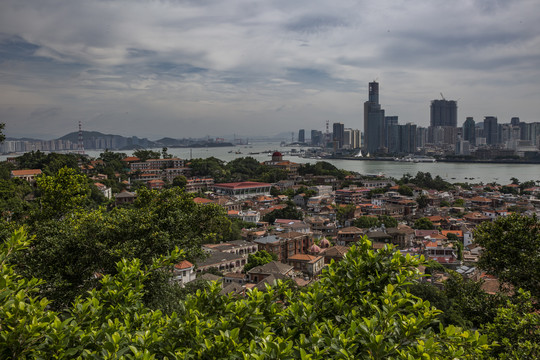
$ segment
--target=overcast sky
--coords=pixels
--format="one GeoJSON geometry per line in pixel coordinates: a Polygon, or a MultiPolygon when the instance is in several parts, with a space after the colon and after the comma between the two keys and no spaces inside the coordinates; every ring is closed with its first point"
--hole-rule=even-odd
{"type": "Polygon", "coordinates": [[[497,116],[500,122],[508,122],[513,115],[527,122],[540,121],[540,0],[373,0],[369,1],[265,0],[106,1],[0,0],[0,122],[6,123],[6,136],[54,138],[76,130],[81,120],[84,129],[157,139],[166,135],[173,138],[215,136],[235,133],[242,136],[269,135],[302,128],[323,130],[327,120],[363,130],[363,102],[367,100],[367,83],[374,80],[380,82],[380,101],[387,115],[398,115],[400,123],[412,122],[422,126],[429,125],[429,101],[442,97],[458,101],[458,125],[462,124],[466,116],[473,116],[478,123],[487,115],[497,116]]]}

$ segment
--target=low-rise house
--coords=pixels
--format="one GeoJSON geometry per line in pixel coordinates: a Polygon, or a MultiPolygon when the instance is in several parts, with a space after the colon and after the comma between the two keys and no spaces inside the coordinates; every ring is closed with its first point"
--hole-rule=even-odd
{"type": "Polygon", "coordinates": [[[197,272],[201,272],[210,268],[214,268],[221,272],[241,272],[243,268],[247,261],[247,258],[242,255],[232,253],[215,251],[210,253],[209,257],[197,263],[197,272]]]}
{"type": "Polygon", "coordinates": [[[245,274],[241,273],[234,272],[230,272],[223,275],[223,284],[227,285],[231,283],[244,284],[247,282],[247,278],[245,274]]]}
{"type": "Polygon", "coordinates": [[[115,205],[117,205],[130,204],[134,202],[137,196],[136,193],[127,191],[123,191],[115,195],[115,205]]]}
{"type": "Polygon", "coordinates": [[[311,277],[317,276],[321,272],[324,265],[324,257],[315,255],[303,254],[295,254],[287,259],[287,263],[292,266],[296,271],[301,271],[311,277]]]}
{"type": "Polygon", "coordinates": [[[366,195],[371,190],[364,188],[350,188],[348,189],[341,189],[335,191],[335,200],[336,204],[346,204],[346,205],[350,204],[357,205],[363,202],[366,195]]]}
{"type": "Polygon", "coordinates": [[[244,199],[263,195],[270,196],[270,190],[272,185],[267,183],[253,182],[245,181],[247,182],[226,183],[214,184],[213,189],[217,194],[231,196],[240,199],[244,199]]]}
{"type": "Polygon", "coordinates": [[[167,168],[163,170],[162,175],[167,181],[167,182],[172,183],[175,177],[180,176],[180,175],[184,176],[188,176],[191,170],[190,168],[185,167],[181,167],[179,168],[167,168]]]}
{"type": "Polygon", "coordinates": [[[163,180],[159,179],[155,179],[153,180],[149,180],[147,183],[148,188],[151,190],[160,190],[164,188],[165,184],[165,183],[163,180]]]}
{"type": "Polygon", "coordinates": [[[400,249],[404,249],[408,248],[412,246],[414,241],[415,235],[414,229],[408,226],[402,224],[398,224],[398,227],[394,228],[389,228],[386,230],[387,234],[391,236],[391,240],[392,244],[397,245],[400,249]]]}
{"type": "Polygon", "coordinates": [[[289,232],[287,233],[281,233],[269,235],[261,238],[255,239],[254,241],[258,246],[258,250],[264,250],[277,256],[278,261],[285,261],[291,256],[297,254],[307,254],[313,242],[310,236],[305,234],[294,232],[289,232]]]}
{"type": "Polygon", "coordinates": [[[448,235],[451,234],[455,235],[458,239],[460,241],[463,243],[463,231],[461,230],[443,230],[442,229],[441,234],[447,238],[448,238],[448,235]]]}
{"type": "Polygon", "coordinates": [[[256,211],[250,209],[250,210],[243,211],[231,210],[228,211],[228,216],[232,218],[236,218],[240,219],[245,222],[255,223],[255,224],[259,222],[260,220],[260,212],[256,211]]]}
{"type": "Polygon", "coordinates": [[[374,248],[376,248],[375,244],[383,244],[384,248],[384,244],[390,243],[392,239],[392,235],[389,234],[381,230],[372,230],[374,231],[369,231],[365,234],[372,243],[374,248]]]}
{"type": "Polygon", "coordinates": [[[26,169],[24,170],[12,170],[10,173],[11,178],[19,178],[31,183],[35,182],[36,177],[42,174],[42,171],[39,169],[26,169]]]}
{"type": "Polygon", "coordinates": [[[506,210],[484,210],[482,213],[483,215],[488,217],[493,221],[499,218],[500,217],[505,217],[509,215],[509,212],[506,210]]]}
{"type": "Polygon", "coordinates": [[[487,216],[486,216],[479,212],[473,212],[464,215],[464,219],[470,223],[476,225],[486,221],[490,221],[491,219],[487,216]]]}
{"type": "Polygon", "coordinates": [[[309,187],[310,190],[314,190],[315,191],[317,196],[327,196],[331,195],[332,191],[332,186],[324,185],[316,185],[318,186],[313,186],[309,187]]]}
{"type": "Polygon", "coordinates": [[[425,244],[425,255],[428,259],[436,261],[440,263],[453,263],[457,261],[457,257],[455,253],[454,249],[451,244],[447,244],[444,246],[442,241],[427,241],[425,244]]]}
{"type": "Polygon", "coordinates": [[[214,185],[214,179],[212,178],[190,178],[192,179],[187,179],[185,190],[188,193],[194,193],[206,190],[208,188],[214,185]]]}
{"type": "Polygon", "coordinates": [[[257,244],[249,241],[239,240],[224,242],[217,244],[207,244],[203,245],[203,250],[213,253],[218,252],[222,252],[234,254],[246,257],[250,254],[257,252],[257,244]]]}
{"type": "Polygon", "coordinates": [[[173,280],[178,281],[183,287],[187,283],[192,281],[196,279],[196,275],[194,269],[194,265],[186,260],[184,260],[179,263],[175,265],[173,271],[173,280]]]}
{"type": "Polygon", "coordinates": [[[310,226],[303,221],[301,220],[278,219],[276,219],[274,223],[274,225],[282,229],[287,232],[296,232],[304,234],[308,234],[312,231],[311,230],[310,226]]]}
{"type": "Polygon", "coordinates": [[[93,184],[98,188],[98,189],[107,199],[111,199],[112,197],[112,189],[101,183],[97,182],[93,184]]]}
{"type": "Polygon", "coordinates": [[[293,266],[276,261],[272,261],[272,262],[259,266],[253,268],[248,271],[247,274],[249,281],[253,283],[258,283],[264,279],[272,275],[292,277],[294,270],[293,266]]]}
{"type": "Polygon", "coordinates": [[[336,223],[332,221],[331,222],[329,218],[325,218],[318,216],[310,218],[306,218],[306,223],[310,226],[312,233],[320,232],[322,236],[335,236],[337,231],[336,223]]]}
{"type": "Polygon", "coordinates": [[[344,258],[345,254],[349,251],[349,247],[347,246],[345,246],[337,245],[332,247],[326,248],[321,250],[320,255],[324,257],[324,264],[328,264],[333,260],[336,262],[340,261],[344,258]]]}
{"type": "Polygon", "coordinates": [[[338,230],[336,241],[338,245],[345,246],[349,246],[353,245],[360,240],[363,235],[365,234],[363,230],[357,227],[349,227],[338,230]]]}
{"type": "Polygon", "coordinates": [[[419,229],[415,230],[415,241],[420,243],[421,242],[426,239],[426,237],[430,236],[434,234],[438,234],[440,232],[437,230],[417,230],[419,229]]]}
{"type": "Polygon", "coordinates": [[[388,180],[380,179],[376,179],[378,180],[363,180],[362,182],[363,186],[371,190],[372,189],[379,188],[383,188],[387,186],[395,186],[395,182],[388,180]]]}

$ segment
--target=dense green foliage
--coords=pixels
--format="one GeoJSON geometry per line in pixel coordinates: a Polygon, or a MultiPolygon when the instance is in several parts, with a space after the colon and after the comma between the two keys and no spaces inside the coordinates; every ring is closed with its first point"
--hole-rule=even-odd
{"type": "Polygon", "coordinates": [[[419,219],[418,219],[414,222],[413,227],[414,229],[425,230],[430,230],[434,229],[434,225],[433,224],[428,218],[424,217],[419,219]]]}
{"type": "Polygon", "coordinates": [[[91,191],[89,183],[86,176],[79,174],[77,170],[65,167],[59,170],[55,175],[49,176],[41,176],[36,179],[37,186],[40,192],[40,203],[41,211],[46,218],[53,218],[58,219],[70,212],[76,210],[80,210],[86,205],[88,205],[91,191]]]}
{"type": "Polygon", "coordinates": [[[22,221],[29,213],[33,211],[34,204],[27,200],[31,197],[34,189],[27,181],[20,179],[7,177],[7,179],[0,178],[0,213],[2,218],[15,221],[22,221]]]}
{"type": "MultiPolygon", "coordinates": [[[[200,244],[221,241],[228,237],[231,230],[231,223],[222,207],[213,204],[202,206],[192,202],[192,196],[184,194],[180,189],[174,188],[159,192],[142,189],[134,206],[125,208],[115,208],[109,211],[102,208],[90,211],[78,211],[72,203],[65,206],[74,210],[69,212],[69,216],[46,218],[33,224],[29,231],[36,237],[33,246],[21,254],[17,263],[22,274],[29,277],[38,275],[49,284],[42,290],[57,308],[64,306],[75,298],[96,286],[97,282],[96,274],[115,274],[115,264],[122,259],[138,259],[145,265],[151,264],[153,258],[173,251],[175,247],[180,247],[190,261],[201,255],[200,244]]],[[[168,292],[167,286],[153,289],[149,302],[167,297],[159,291],[168,292]]],[[[167,283],[167,279],[155,279],[155,287],[167,283]]],[[[58,198],[63,204],[65,199],[58,198]]]]}
{"type": "Polygon", "coordinates": [[[319,161],[314,164],[307,163],[305,164],[301,164],[297,172],[301,175],[305,175],[310,174],[316,176],[322,176],[327,175],[334,176],[341,180],[343,180],[346,176],[350,174],[348,171],[342,170],[327,162],[323,161],[319,161]]]}
{"type": "Polygon", "coordinates": [[[133,152],[133,156],[134,156],[140,159],[140,161],[145,161],[149,159],[158,159],[161,157],[161,153],[158,151],[151,150],[145,149],[138,149],[133,152]]]}
{"type": "Polygon", "coordinates": [[[2,292],[0,300],[0,353],[3,358],[46,358],[69,359],[105,358],[234,359],[414,359],[418,358],[449,359],[477,359],[491,349],[485,336],[452,325],[435,332],[432,328],[440,312],[408,292],[407,285],[418,276],[416,269],[420,261],[411,257],[404,257],[390,247],[376,252],[366,238],[350,250],[343,261],[332,264],[324,270],[320,281],[300,291],[293,291],[282,284],[263,292],[256,290],[248,292],[246,298],[221,297],[219,285],[199,290],[195,296],[188,296],[179,312],[168,315],[145,306],[143,300],[146,280],[152,273],[161,271],[178,259],[180,254],[174,251],[169,258],[161,258],[144,267],[138,259],[118,261],[116,275],[105,275],[100,281],[100,287],[77,299],[61,313],[48,309],[48,300],[35,295],[40,281],[22,279],[9,264],[14,252],[29,246],[23,232],[18,232],[2,246],[0,253],[2,292]]]}
{"type": "Polygon", "coordinates": [[[486,324],[482,327],[482,331],[489,336],[490,339],[496,341],[500,346],[492,347],[488,355],[488,357],[507,360],[512,359],[536,359],[540,358],[540,313],[534,309],[530,294],[520,290],[516,299],[512,301],[508,300],[504,306],[501,306],[496,309],[496,315],[492,322],[486,324]]]}
{"type": "Polygon", "coordinates": [[[398,227],[398,221],[394,218],[390,216],[384,215],[380,215],[378,216],[361,216],[354,220],[353,225],[357,227],[367,229],[365,228],[380,227],[384,224],[386,228],[398,227]]]}
{"type": "Polygon", "coordinates": [[[287,172],[283,170],[271,167],[260,163],[252,157],[237,158],[226,164],[225,162],[213,157],[202,159],[193,159],[189,165],[192,170],[192,174],[196,176],[205,176],[214,178],[216,182],[220,183],[227,182],[254,181],[273,183],[282,180],[287,179],[287,172]]]}
{"type": "Polygon", "coordinates": [[[293,203],[289,201],[286,207],[282,209],[277,209],[270,212],[264,215],[262,219],[264,221],[272,224],[276,219],[280,219],[303,220],[303,212],[296,207],[293,203]]]}
{"type": "Polygon", "coordinates": [[[74,154],[70,154],[50,153],[46,154],[38,150],[36,151],[27,152],[17,158],[17,164],[20,169],[41,169],[45,175],[54,175],[61,169],[65,167],[78,170],[79,166],[79,160],[84,162],[89,160],[74,154]]]}
{"type": "Polygon", "coordinates": [[[452,184],[443,180],[439,175],[436,175],[434,179],[429,172],[418,172],[414,178],[409,174],[405,174],[399,181],[404,184],[411,183],[417,186],[428,189],[443,190],[449,190],[453,188],[452,184]]]}
{"type": "Polygon", "coordinates": [[[535,298],[540,299],[540,220],[535,216],[531,217],[513,214],[507,217],[502,217],[493,222],[485,222],[478,226],[475,232],[475,242],[484,248],[478,265],[489,273],[497,276],[502,282],[510,284],[517,288],[522,288],[530,292],[535,298]]]}
{"type": "Polygon", "coordinates": [[[272,253],[268,253],[268,252],[264,250],[260,250],[255,253],[248,256],[248,260],[245,266],[244,267],[243,272],[246,273],[253,268],[259,266],[264,265],[273,261],[277,260],[277,255],[272,253]]]}
{"type": "Polygon", "coordinates": [[[399,185],[398,189],[398,193],[404,196],[413,196],[413,192],[412,190],[409,186],[405,185],[399,185]]]}

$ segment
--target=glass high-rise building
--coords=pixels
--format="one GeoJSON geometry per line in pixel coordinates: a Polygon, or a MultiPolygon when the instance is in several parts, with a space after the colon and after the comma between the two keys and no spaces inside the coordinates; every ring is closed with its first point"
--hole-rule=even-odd
{"type": "Polygon", "coordinates": [[[364,148],[369,153],[375,153],[381,150],[385,144],[385,118],[384,111],[379,103],[379,84],[376,82],[369,82],[368,101],[364,103],[364,148]]]}
{"type": "Polygon", "coordinates": [[[431,101],[430,114],[430,127],[444,126],[453,127],[457,127],[457,102],[453,100],[448,100],[445,99],[441,100],[435,100],[431,101]]]}

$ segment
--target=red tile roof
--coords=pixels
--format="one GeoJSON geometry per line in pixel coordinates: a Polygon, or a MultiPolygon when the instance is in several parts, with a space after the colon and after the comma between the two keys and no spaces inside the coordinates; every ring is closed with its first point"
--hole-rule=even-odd
{"type": "Polygon", "coordinates": [[[34,175],[38,175],[42,173],[43,172],[39,169],[26,169],[24,170],[12,170],[12,172],[11,172],[13,176],[21,176],[34,175]]]}
{"type": "Polygon", "coordinates": [[[186,260],[184,260],[179,263],[175,265],[174,264],[175,269],[182,270],[187,269],[193,267],[193,264],[186,260]]]}
{"type": "Polygon", "coordinates": [[[272,185],[268,183],[255,182],[245,181],[247,182],[226,183],[216,184],[213,186],[224,188],[239,189],[250,188],[267,187],[272,185]]]}

